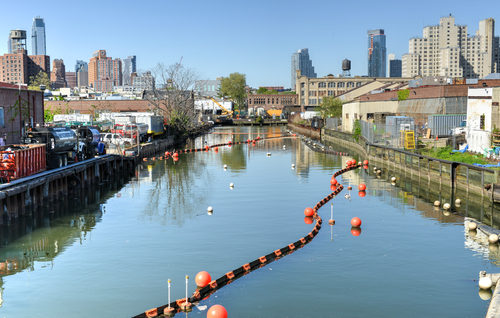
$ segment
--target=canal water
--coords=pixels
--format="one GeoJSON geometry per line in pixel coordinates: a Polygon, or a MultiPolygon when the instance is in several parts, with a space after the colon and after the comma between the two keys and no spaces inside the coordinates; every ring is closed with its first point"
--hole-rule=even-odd
{"type": "MultiPolygon", "coordinates": [[[[120,177],[91,192],[59,202],[43,213],[21,218],[16,226],[2,228],[0,254],[0,317],[130,317],[168,302],[167,280],[171,279],[171,301],[186,297],[186,276],[189,297],[195,290],[195,275],[200,271],[208,271],[214,280],[243,265],[300,239],[311,231],[315,223],[307,224],[303,211],[330,194],[330,177],[352,157],[341,157],[313,152],[298,137],[258,142],[255,146],[245,144],[221,147],[216,151],[181,154],[177,162],[170,159],[141,162],[133,178],[120,177]],[[213,215],[206,213],[209,206],[213,207],[213,215]]],[[[215,304],[222,304],[233,317],[484,317],[488,307],[488,293],[479,291],[477,280],[479,271],[498,272],[498,246],[489,246],[480,234],[466,232],[463,217],[435,209],[428,201],[363,169],[344,173],[339,179],[346,189],[317,212],[325,221],[318,235],[304,247],[231,283],[197,304],[190,313],[175,316],[206,317],[207,308],[215,304]],[[352,231],[349,221],[356,216],[362,219],[361,231],[352,231]],[[359,183],[367,184],[366,196],[360,196],[356,190],[359,183]],[[336,225],[328,226],[332,208],[336,225]]],[[[184,148],[200,148],[206,145],[281,135],[285,127],[216,127],[208,134],[189,141],[184,148]]]]}

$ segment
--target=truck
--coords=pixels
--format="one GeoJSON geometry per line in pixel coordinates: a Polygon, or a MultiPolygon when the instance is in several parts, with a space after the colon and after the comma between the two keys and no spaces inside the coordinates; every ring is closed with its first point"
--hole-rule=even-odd
{"type": "Polygon", "coordinates": [[[160,135],[164,133],[164,120],[162,116],[137,116],[136,119],[136,123],[140,123],[148,125],[148,129],[147,133],[148,137],[151,137],[160,135]]]}
{"type": "Polygon", "coordinates": [[[94,136],[95,132],[88,127],[84,127],[78,134],[68,127],[35,127],[33,128],[28,128],[21,139],[23,144],[29,145],[32,144],[45,144],[46,163],[47,169],[52,169],[68,165],[68,161],[79,161],[95,157],[96,151],[95,140],[94,136]]]}
{"type": "Polygon", "coordinates": [[[122,135],[126,138],[130,138],[134,140],[137,140],[137,133],[139,133],[139,142],[143,142],[147,141],[148,135],[148,124],[138,123],[136,124],[126,124],[123,128],[123,133],[122,135]]]}
{"type": "Polygon", "coordinates": [[[27,177],[33,174],[46,170],[46,159],[45,144],[38,145],[34,144],[27,145],[17,144],[0,146],[0,179],[4,182],[9,182],[16,179],[27,177]]]}

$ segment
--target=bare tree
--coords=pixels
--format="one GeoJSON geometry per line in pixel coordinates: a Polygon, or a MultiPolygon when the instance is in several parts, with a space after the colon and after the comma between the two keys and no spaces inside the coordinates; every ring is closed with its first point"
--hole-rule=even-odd
{"type": "Polygon", "coordinates": [[[179,63],[172,64],[168,66],[160,62],[153,69],[148,72],[149,76],[144,76],[149,83],[149,89],[145,91],[144,98],[148,100],[156,114],[163,115],[167,120],[170,126],[180,131],[189,131],[196,127],[197,123],[198,112],[194,109],[195,82],[201,78],[200,74],[194,69],[184,67],[179,63]]]}

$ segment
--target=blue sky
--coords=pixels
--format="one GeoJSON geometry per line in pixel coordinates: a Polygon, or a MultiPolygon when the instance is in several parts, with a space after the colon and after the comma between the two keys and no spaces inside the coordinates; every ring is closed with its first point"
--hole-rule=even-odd
{"type": "Polygon", "coordinates": [[[137,55],[137,69],[144,70],[152,68],[159,62],[171,64],[182,61],[183,66],[196,69],[203,79],[213,79],[235,72],[246,74],[247,82],[251,87],[268,86],[283,86],[288,89],[291,84],[291,55],[299,49],[307,47],[318,77],[341,74],[341,61],[347,57],[352,63],[351,75],[367,75],[367,29],[385,29],[388,53],[395,53],[397,59],[408,51],[408,40],[414,36],[422,36],[423,26],[437,25],[441,17],[452,14],[457,24],[468,26],[469,34],[473,35],[478,28],[480,20],[492,17],[497,23],[495,34],[500,36],[500,1],[397,1],[260,1],[200,1],[196,0],[174,1],[94,1],[38,1],[26,0],[22,2],[3,2],[0,17],[0,53],[7,53],[8,32],[12,29],[23,29],[28,31],[28,50],[31,50],[31,26],[33,17],[40,16],[46,21],[47,52],[51,59],[63,59],[67,69],[73,70],[76,59],[88,61],[95,50],[106,49],[108,57],[125,58],[130,55],[137,55]]]}

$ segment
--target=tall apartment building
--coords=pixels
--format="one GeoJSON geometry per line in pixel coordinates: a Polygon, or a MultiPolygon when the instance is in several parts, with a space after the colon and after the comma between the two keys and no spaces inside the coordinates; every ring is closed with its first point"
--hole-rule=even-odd
{"type": "Polygon", "coordinates": [[[53,88],[56,89],[64,87],[66,87],[66,83],[65,76],[66,74],[65,67],[64,63],[62,59],[54,59],[53,62],[52,70],[50,78],[53,88]]]}
{"type": "Polygon", "coordinates": [[[377,29],[373,30],[370,30],[367,32],[368,36],[368,77],[386,77],[386,36],[383,29],[377,29]]]}
{"type": "Polygon", "coordinates": [[[402,75],[402,61],[398,59],[391,59],[393,60],[389,60],[389,76],[392,77],[401,77],[402,75]]]}
{"type": "Polygon", "coordinates": [[[316,78],[317,74],[314,72],[314,68],[311,60],[308,53],[308,48],[303,48],[305,49],[300,49],[296,52],[292,54],[291,61],[291,86],[292,90],[296,90],[297,70],[300,70],[302,75],[312,78],[316,78]]]}
{"type": "Polygon", "coordinates": [[[23,50],[27,51],[26,40],[26,31],[24,30],[11,30],[9,34],[8,41],[7,40],[8,48],[8,53],[11,54],[15,54],[19,51],[23,50]]]}
{"type": "Polygon", "coordinates": [[[94,51],[93,56],[90,60],[88,67],[88,80],[91,85],[98,91],[111,91],[113,86],[122,86],[122,63],[120,59],[113,60],[111,57],[106,57],[106,50],[99,50],[95,52],[94,51]],[[98,82],[100,81],[106,81],[104,82],[98,82]]]}
{"type": "Polygon", "coordinates": [[[131,74],[137,71],[136,68],[136,57],[134,54],[133,56],[129,56],[125,59],[123,59],[123,63],[122,77],[122,81],[123,85],[132,85],[132,83],[131,74]]]}
{"type": "Polygon", "coordinates": [[[32,46],[31,50],[33,55],[46,55],[46,43],[45,24],[43,18],[37,17],[33,18],[32,29],[31,40],[32,38],[32,46]]]}
{"type": "Polygon", "coordinates": [[[46,55],[27,55],[27,51],[23,49],[17,51],[18,53],[9,54],[9,53],[0,56],[1,67],[0,80],[2,82],[18,84],[18,83],[25,84],[29,84],[30,76],[36,76],[41,70],[49,74],[50,72],[50,57],[46,55]]]}
{"type": "Polygon", "coordinates": [[[489,18],[479,22],[479,27],[474,36],[469,36],[466,25],[456,25],[454,16],[440,18],[439,25],[424,27],[422,38],[415,37],[409,40],[409,52],[402,57],[402,76],[411,77],[416,75],[427,76],[440,76],[474,78],[483,78],[492,73],[500,73],[499,44],[499,38],[494,36],[494,19],[489,18]]]}

